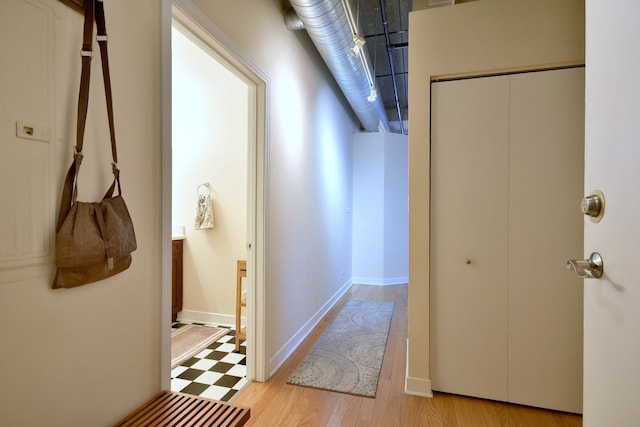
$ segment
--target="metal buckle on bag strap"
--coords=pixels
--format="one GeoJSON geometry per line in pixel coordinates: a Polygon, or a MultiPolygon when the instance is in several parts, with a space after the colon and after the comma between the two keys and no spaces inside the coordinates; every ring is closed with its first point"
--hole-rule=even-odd
{"type": "Polygon", "coordinates": [[[78,152],[76,146],[74,146],[74,156],[73,154],[74,160],[77,164],[79,166],[81,165],[83,158],[84,157],[82,151],[78,152]]]}

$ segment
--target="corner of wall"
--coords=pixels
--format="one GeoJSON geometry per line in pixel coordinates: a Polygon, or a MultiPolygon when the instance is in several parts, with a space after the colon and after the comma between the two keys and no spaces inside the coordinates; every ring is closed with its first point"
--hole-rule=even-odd
{"type": "Polygon", "coordinates": [[[409,348],[409,341],[407,338],[407,361],[406,365],[407,367],[405,377],[405,394],[409,395],[422,397],[433,398],[433,392],[431,386],[431,380],[424,378],[418,378],[409,376],[408,364],[409,348]]]}

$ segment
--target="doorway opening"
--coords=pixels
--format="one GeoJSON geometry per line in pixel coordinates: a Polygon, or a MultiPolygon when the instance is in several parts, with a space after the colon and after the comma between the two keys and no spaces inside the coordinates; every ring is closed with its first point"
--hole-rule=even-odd
{"type": "Polygon", "coordinates": [[[169,378],[172,389],[221,400],[232,400],[237,393],[254,379],[265,380],[264,333],[265,219],[264,188],[266,141],[266,78],[233,47],[229,47],[223,34],[193,6],[177,1],[173,3],[170,26],[165,24],[165,31],[171,34],[171,102],[165,102],[171,105],[171,158],[163,167],[164,196],[171,200],[171,207],[163,206],[163,224],[171,223],[173,249],[181,245],[178,261],[174,258],[171,283],[164,279],[164,308],[171,294],[171,325],[163,325],[163,361],[172,359],[169,336],[179,328],[169,327],[195,324],[228,329],[228,333],[216,339],[180,365],[171,365],[171,372],[162,372],[163,387],[168,388],[169,378]],[[237,297],[240,293],[244,304],[240,312],[242,326],[246,327],[246,335],[239,349],[235,346],[237,297]],[[182,276],[181,293],[173,283],[182,276]],[[241,263],[245,267],[240,279],[238,267],[241,263]]]}

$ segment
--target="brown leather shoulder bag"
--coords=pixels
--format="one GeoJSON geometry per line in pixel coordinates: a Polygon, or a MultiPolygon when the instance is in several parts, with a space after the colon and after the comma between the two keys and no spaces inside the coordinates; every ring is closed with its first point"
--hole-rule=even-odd
{"type": "Polygon", "coordinates": [[[102,0],[84,0],[84,25],[82,51],[82,69],[78,107],[77,129],[74,159],[66,175],[61,200],[57,228],[56,253],[56,274],[52,288],[70,288],[98,281],[115,275],[129,268],[132,260],[131,254],[137,247],[133,223],[122,195],[120,181],[120,171],[118,167],[111,90],[107,49],[107,41],[104,11],[102,0]],[[87,114],[91,63],[93,24],[95,19],[97,30],[97,38],[100,48],[113,160],[112,169],[114,176],[113,182],[100,202],[77,202],[77,180],[83,157],[82,151],[87,114]],[[113,196],[117,186],[118,196],[113,196]]]}

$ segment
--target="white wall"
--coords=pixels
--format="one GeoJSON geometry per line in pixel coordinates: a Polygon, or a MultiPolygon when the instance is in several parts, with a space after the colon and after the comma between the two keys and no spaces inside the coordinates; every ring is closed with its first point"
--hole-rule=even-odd
{"type": "MultiPolygon", "coordinates": [[[[53,260],[54,225],[63,176],[72,160],[80,69],[81,16],[56,0],[5,0],[0,3],[0,158],[19,166],[13,170],[2,167],[2,178],[27,191],[21,183],[37,181],[44,192],[13,192],[2,186],[1,224],[18,221],[28,224],[17,228],[16,242],[32,238],[26,230],[38,230],[32,235],[49,243],[31,245],[31,253],[3,251],[17,256],[0,259],[0,320],[2,324],[0,360],[0,426],[109,426],[156,393],[160,387],[160,167],[160,1],[105,1],[119,158],[123,192],[135,225],[138,247],[130,269],[110,279],[74,289],[50,289],[54,271],[53,260]],[[52,134],[49,143],[15,139],[15,120],[35,121],[46,125],[52,134]],[[25,162],[40,165],[38,170],[19,167],[25,162]],[[26,205],[12,202],[28,195],[26,205]],[[32,212],[44,208],[41,218],[32,212]],[[15,205],[14,213],[5,207],[15,205]]],[[[80,200],[98,200],[111,181],[109,141],[99,56],[95,54],[84,161],[80,175],[80,200]]],[[[8,236],[2,232],[2,247],[8,236]]]]}
{"type": "Polygon", "coordinates": [[[350,284],[351,266],[352,134],[355,128],[351,115],[342,95],[306,34],[288,32],[284,25],[281,2],[277,0],[253,2],[214,2],[198,0],[193,2],[269,79],[269,131],[267,197],[268,220],[267,229],[266,338],[268,369],[271,373],[280,365],[320,318],[323,313],[350,284]]]}
{"type": "Polygon", "coordinates": [[[409,181],[410,185],[409,244],[409,341],[408,348],[407,391],[412,394],[431,395],[429,366],[429,278],[430,150],[430,81],[439,77],[463,76],[580,64],[584,64],[584,0],[563,1],[547,0],[532,1],[524,0],[482,0],[451,6],[433,8],[410,13],[410,82],[409,118],[411,125],[411,134],[409,138],[409,181]]]}
{"type": "Polygon", "coordinates": [[[408,136],[388,133],[385,137],[385,203],[384,207],[385,221],[384,231],[385,247],[385,281],[389,284],[403,284],[408,282],[408,254],[409,250],[408,241],[408,214],[409,210],[408,201],[408,136]]]}
{"type": "Polygon", "coordinates": [[[384,154],[385,142],[383,134],[375,133],[364,133],[354,135],[353,173],[353,220],[352,269],[354,283],[370,283],[381,280],[384,276],[384,169],[385,163],[384,154]]]}
{"type": "Polygon", "coordinates": [[[249,92],[247,85],[217,60],[175,28],[172,32],[173,126],[173,196],[172,217],[174,225],[182,225],[185,229],[183,259],[184,297],[183,312],[178,316],[179,320],[208,321],[215,323],[233,324],[235,316],[236,259],[246,259],[247,201],[247,157],[249,92]],[[196,208],[196,192],[199,184],[210,183],[210,193],[214,214],[214,229],[194,230],[196,208]]]}
{"type": "Polygon", "coordinates": [[[352,260],[353,282],[361,284],[382,285],[407,283],[408,272],[408,139],[406,135],[386,133],[362,133],[354,135],[353,178],[353,227],[352,260]]]}

